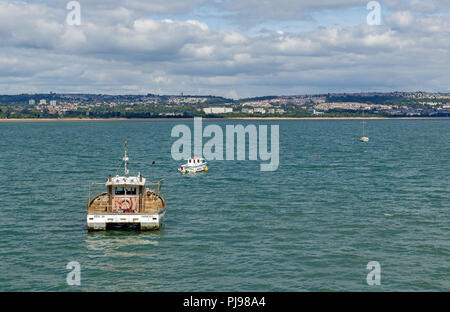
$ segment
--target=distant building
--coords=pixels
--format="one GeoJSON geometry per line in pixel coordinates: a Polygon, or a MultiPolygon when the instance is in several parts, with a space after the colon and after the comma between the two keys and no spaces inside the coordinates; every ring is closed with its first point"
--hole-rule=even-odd
{"type": "Polygon", "coordinates": [[[203,108],[203,111],[207,114],[219,114],[232,113],[233,111],[233,109],[228,107],[209,107],[207,108],[203,108]]]}
{"type": "Polygon", "coordinates": [[[47,103],[48,102],[44,99],[41,99],[39,103],[41,105],[46,105],[47,103]]]}
{"type": "Polygon", "coordinates": [[[324,113],[322,112],[316,111],[315,109],[311,109],[307,111],[309,114],[314,115],[321,115],[324,113]]]}
{"type": "Polygon", "coordinates": [[[263,108],[259,107],[255,108],[254,109],[254,113],[265,114],[266,112],[267,111],[263,108]]]}
{"type": "Polygon", "coordinates": [[[161,116],[170,117],[174,117],[179,116],[177,117],[182,117],[183,115],[182,113],[178,113],[173,112],[169,113],[160,113],[157,115],[161,116]]]}
{"type": "Polygon", "coordinates": [[[55,100],[51,100],[50,103],[51,106],[56,106],[57,105],[57,101],[55,100]]]}
{"type": "Polygon", "coordinates": [[[34,99],[30,99],[29,101],[29,105],[35,105],[35,100],[34,99]]]}
{"type": "Polygon", "coordinates": [[[253,114],[254,112],[254,110],[249,108],[243,108],[241,112],[244,113],[249,114],[253,114]]]}

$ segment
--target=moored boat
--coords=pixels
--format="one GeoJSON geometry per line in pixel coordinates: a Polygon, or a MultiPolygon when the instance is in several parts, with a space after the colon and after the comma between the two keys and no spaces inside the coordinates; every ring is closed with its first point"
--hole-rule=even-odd
{"type": "MultiPolygon", "coordinates": [[[[360,139],[361,142],[369,142],[370,139],[369,138],[366,134],[366,122],[364,119],[362,122],[362,137],[360,139]]],[[[363,115],[364,117],[364,113],[363,111],[363,115]]]]}
{"type": "Polygon", "coordinates": [[[187,163],[180,166],[181,167],[177,170],[181,173],[195,173],[199,172],[208,171],[207,163],[205,159],[200,157],[192,157],[190,158],[189,158],[187,163]]]}
{"type": "Polygon", "coordinates": [[[369,142],[370,139],[367,137],[364,136],[360,138],[360,141],[363,142],[369,142]]]}
{"type": "Polygon", "coordinates": [[[139,173],[135,176],[130,176],[127,166],[129,159],[127,155],[127,144],[125,141],[125,154],[123,159],[124,167],[124,176],[109,177],[106,182],[100,183],[91,182],[89,188],[89,197],[87,207],[87,226],[89,231],[94,231],[112,229],[133,228],[143,230],[158,230],[163,224],[165,217],[166,202],[160,192],[162,180],[150,186],[148,186],[145,178],[139,173]],[[99,187],[105,187],[106,191],[95,194],[91,197],[91,188],[96,186],[99,187]]]}

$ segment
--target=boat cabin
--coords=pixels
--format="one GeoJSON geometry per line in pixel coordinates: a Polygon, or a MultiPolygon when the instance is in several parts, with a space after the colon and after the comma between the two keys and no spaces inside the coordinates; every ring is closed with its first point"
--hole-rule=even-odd
{"type": "Polygon", "coordinates": [[[206,164],[206,160],[204,158],[196,157],[191,157],[193,158],[189,158],[187,164],[189,166],[196,166],[204,164],[206,164]]]}
{"type": "Polygon", "coordinates": [[[140,174],[136,177],[123,177],[117,176],[113,178],[110,177],[106,183],[107,190],[107,194],[110,199],[109,203],[111,206],[111,212],[116,212],[133,213],[140,212],[142,204],[142,198],[144,198],[145,185],[146,181],[140,174]]]}

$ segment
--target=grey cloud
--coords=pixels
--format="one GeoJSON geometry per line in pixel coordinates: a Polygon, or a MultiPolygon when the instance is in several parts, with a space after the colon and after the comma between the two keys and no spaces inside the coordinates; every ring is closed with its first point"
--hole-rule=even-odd
{"type": "MultiPolygon", "coordinates": [[[[384,26],[359,25],[344,27],[320,28],[307,32],[285,33],[270,30],[254,34],[229,30],[215,30],[198,20],[159,20],[130,13],[134,9],[128,4],[107,22],[111,7],[107,5],[103,19],[86,19],[79,28],[65,25],[65,10],[50,5],[46,7],[8,2],[1,2],[0,7],[0,86],[5,92],[32,92],[36,91],[134,93],[152,92],[177,93],[181,91],[224,95],[236,93],[241,96],[311,92],[410,89],[436,90],[447,91],[450,72],[448,35],[450,29],[448,16],[429,16],[412,11],[398,11],[386,16],[384,26]],[[126,23],[113,23],[121,15],[129,17],[126,23]]],[[[330,7],[332,1],[323,1],[314,6],[312,1],[303,1],[304,8],[330,7]]],[[[358,1],[343,1],[342,6],[351,6],[358,1]]],[[[286,1],[279,4],[287,10],[290,4],[286,1]]]]}
{"type": "Polygon", "coordinates": [[[425,0],[427,1],[421,0],[385,0],[384,4],[389,8],[396,11],[409,10],[415,12],[427,13],[444,12],[450,12],[450,0],[425,0]]]}
{"type": "Polygon", "coordinates": [[[217,5],[221,8],[229,11],[240,19],[261,20],[288,20],[303,19],[309,17],[311,13],[326,10],[335,10],[349,8],[359,6],[364,7],[368,3],[363,0],[343,0],[339,1],[327,0],[305,0],[301,1],[289,0],[223,0],[217,5]]]}

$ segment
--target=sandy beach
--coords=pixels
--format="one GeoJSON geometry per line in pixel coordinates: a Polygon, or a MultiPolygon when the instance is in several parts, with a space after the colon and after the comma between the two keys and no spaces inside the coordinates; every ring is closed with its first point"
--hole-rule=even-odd
{"type": "MultiPolygon", "coordinates": [[[[400,120],[421,120],[444,119],[450,119],[450,117],[231,117],[227,118],[203,118],[203,120],[274,120],[400,120]]],[[[56,119],[48,118],[37,118],[35,119],[29,118],[23,119],[0,119],[0,123],[15,122],[79,122],[102,121],[164,121],[187,120],[191,120],[194,118],[88,118],[60,118],[56,119]]]]}

